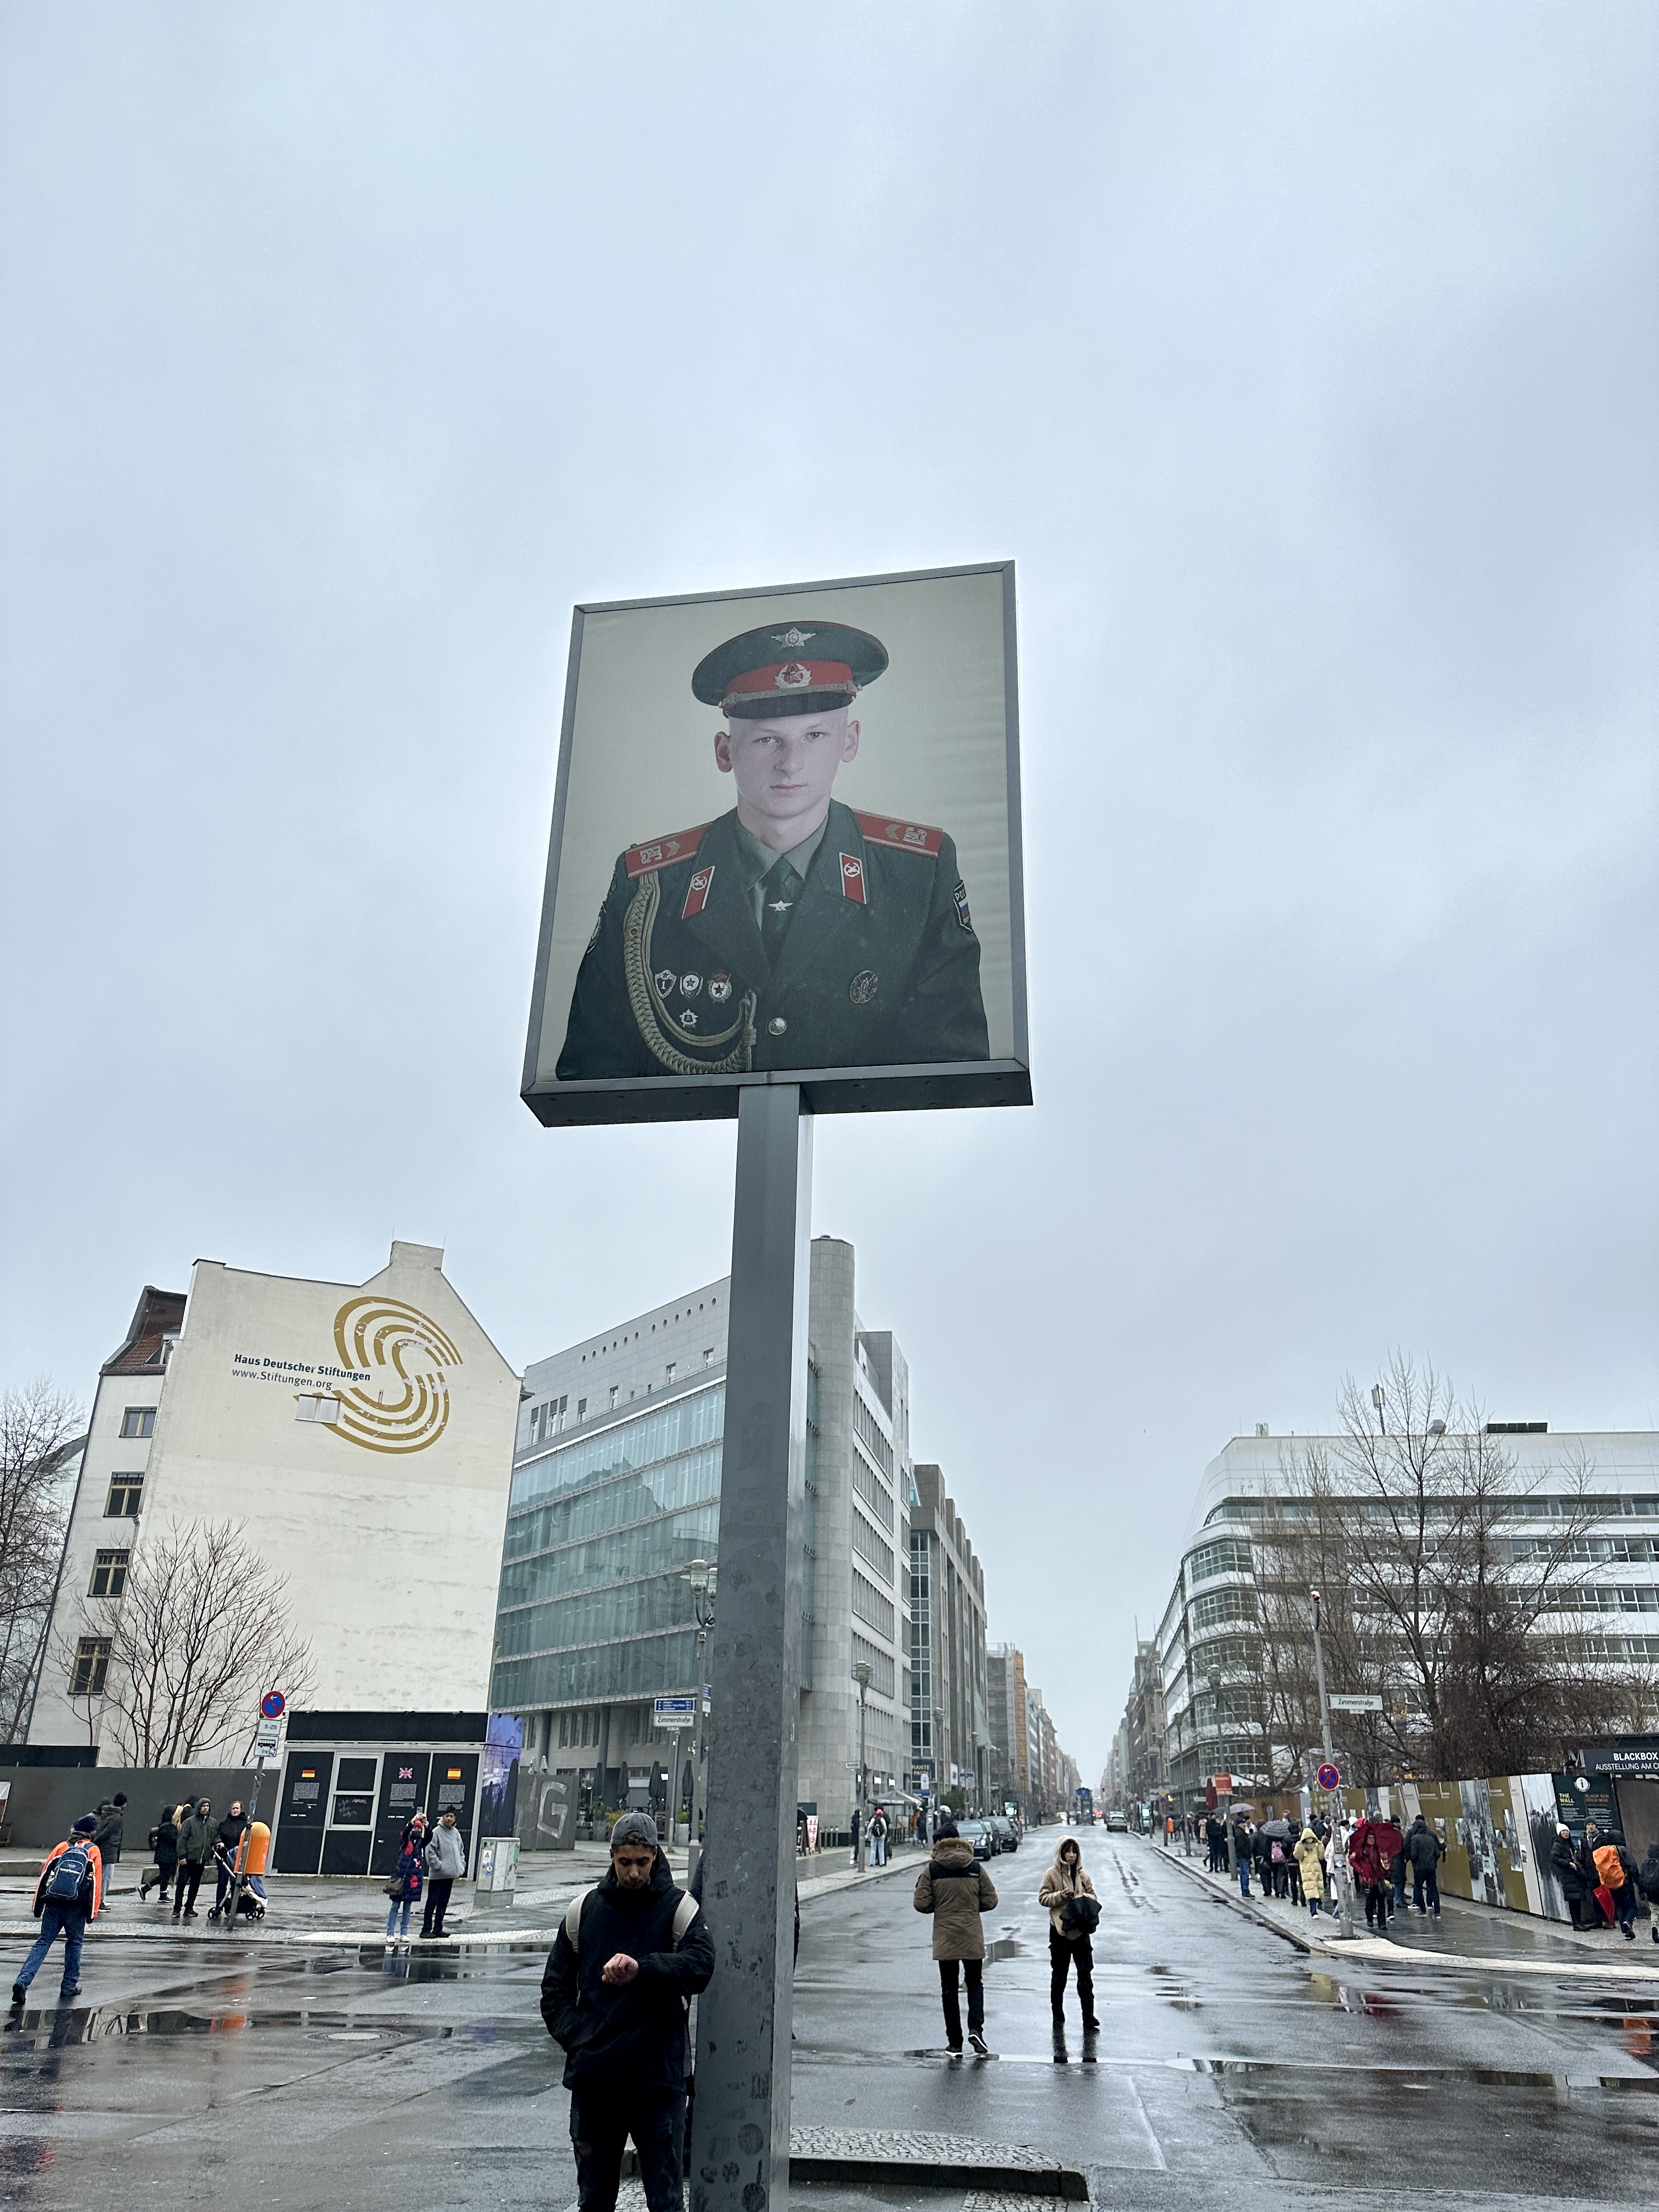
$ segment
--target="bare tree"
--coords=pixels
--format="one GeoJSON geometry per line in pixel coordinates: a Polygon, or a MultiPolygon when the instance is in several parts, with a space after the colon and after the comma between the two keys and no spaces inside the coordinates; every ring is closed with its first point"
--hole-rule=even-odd
{"type": "Polygon", "coordinates": [[[0,1396],[0,1741],[15,1741],[26,1723],[44,1654],[61,1563],[69,1505],[68,1482],[85,1429],[84,1412],[73,1400],[40,1378],[0,1396]]]}
{"type": "MultiPolygon", "coordinates": [[[[237,1522],[170,1522],[135,1547],[121,1595],[89,1601],[87,1623],[109,1646],[101,1682],[70,1692],[129,1765],[140,1767],[194,1763],[212,1756],[240,1761],[251,1747],[261,1693],[276,1687],[294,1703],[312,1688],[309,1646],[294,1628],[287,1602],[287,1579],[268,1567],[237,1522]]],[[[57,1656],[74,1683],[74,1638],[64,1636],[57,1656]]]]}

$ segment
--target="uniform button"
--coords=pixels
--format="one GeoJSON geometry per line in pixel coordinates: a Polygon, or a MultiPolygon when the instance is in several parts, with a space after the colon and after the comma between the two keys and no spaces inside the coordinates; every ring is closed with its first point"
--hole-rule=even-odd
{"type": "Polygon", "coordinates": [[[781,1036],[786,1033],[787,1027],[787,1019],[781,1016],[775,1016],[769,1020],[768,1028],[769,1034],[775,1036],[781,1036]]]}

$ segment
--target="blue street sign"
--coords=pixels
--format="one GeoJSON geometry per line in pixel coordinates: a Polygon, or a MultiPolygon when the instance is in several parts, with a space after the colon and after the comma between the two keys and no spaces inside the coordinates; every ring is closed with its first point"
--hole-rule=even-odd
{"type": "Polygon", "coordinates": [[[280,1692],[273,1690],[266,1693],[261,1702],[261,1713],[268,1719],[276,1719],[280,1717],[285,1711],[286,1702],[285,1696],[280,1692]]]}
{"type": "Polygon", "coordinates": [[[1336,1790],[1340,1785],[1340,1775],[1336,1765],[1327,1762],[1319,1766],[1316,1778],[1320,1787],[1328,1791],[1336,1790]]]}

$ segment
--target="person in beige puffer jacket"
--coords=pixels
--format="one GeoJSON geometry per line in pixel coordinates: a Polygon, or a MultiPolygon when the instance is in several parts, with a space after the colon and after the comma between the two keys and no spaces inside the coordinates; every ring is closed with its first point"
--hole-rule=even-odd
{"type": "Polygon", "coordinates": [[[981,1915],[998,1906],[998,1894],[982,1865],[976,1860],[971,1844],[960,1837],[954,1820],[945,1818],[939,1823],[933,1854],[917,1881],[913,1900],[915,1911],[933,1916],[933,1957],[939,1965],[943,2007],[948,2047],[955,2054],[963,2051],[963,2035],[958,1992],[959,1968],[966,1978],[969,2006],[969,2039],[978,2056],[990,2056],[984,2033],[983,1963],[985,1947],[981,1915]]]}
{"type": "Polygon", "coordinates": [[[1301,1878],[1304,1896],[1309,1905],[1311,1917],[1316,1918],[1325,1895],[1326,1861],[1324,1843],[1310,1826],[1304,1826],[1295,1846],[1295,1856],[1301,1878]]]}
{"type": "Polygon", "coordinates": [[[1039,1903],[1048,1910],[1050,1921],[1051,2007],[1055,2028],[1063,2028],[1065,1992],[1069,1971],[1074,1963],[1085,2035],[1098,2032],[1099,2023],[1094,2011],[1091,1936],[1066,1923],[1066,1909],[1078,1897],[1097,1900],[1094,1885],[1082,1865],[1080,1848],[1076,1839],[1068,1836],[1060,1842],[1039,1889],[1039,1903]]]}

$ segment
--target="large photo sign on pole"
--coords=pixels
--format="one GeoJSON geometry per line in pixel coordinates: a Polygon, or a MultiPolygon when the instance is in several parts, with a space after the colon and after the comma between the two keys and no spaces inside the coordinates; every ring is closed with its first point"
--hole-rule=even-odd
{"type": "Polygon", "coordinates": [[[1030,1103],[1020,838],[1013,563],[999,564],[575,609],[524,1081],[525,1101],[545,1124],[732,1116],[746,1085],[799,1081],[807,1111],[1030,1103]]]}

